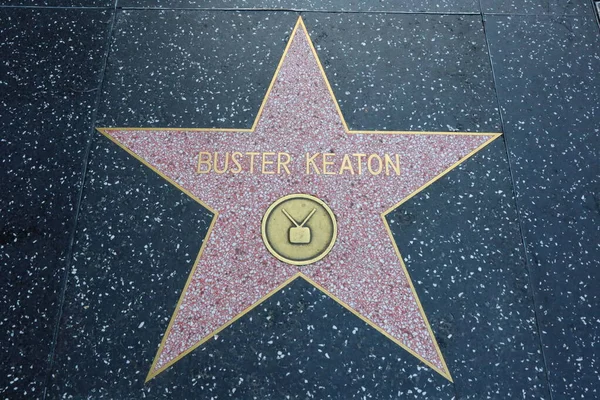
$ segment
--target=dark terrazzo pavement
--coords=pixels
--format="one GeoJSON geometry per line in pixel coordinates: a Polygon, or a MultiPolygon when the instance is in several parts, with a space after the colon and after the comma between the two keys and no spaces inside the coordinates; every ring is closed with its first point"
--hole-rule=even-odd
{"type": "Polygon", "coordinates": [[[481,0],[481,6],[484,13],[517,14],[546,15],[557,15],[557,16],[589,14],[590,8],[590,2],[586,0],[481,0]]]}
{"type": "Polygon", "coordinates": [[[550,399],[531,301],[531,294],[514,203],[504,141],[499,139],[389,215],[388,220],[391,228],[442,351],[453,374],[455,395],[462,399],[550,399]]]}
{"type": "MultiPolygon", "coordinates": [[[[147,385],[144,379],[210,221],[211,214],[93,130],[93,126],[248,127],[253,120],[298,14],[278,11],[117,10],[116,23],[111,25],[113,1],[3,1],[0,10],[0,146],[3,177],[0,242],[2,362],[1,398],[80,398],[401,399],[595,399],[600,395],[597,342],[600,333],[596,284],[600,257],[598,164],[600,36],[591,1],[532,1],[342,2],[302,3],[302,9],[352,11],[357,13],[305,13],[304,17],[347,120],[353,129],[396,129],[505,131],[502,137],[389,215],[388,220],[455,381],[450,383],[299,278],[147,385]],[[15,6],[106,6],[107,10],[23,9],[15,6]],[[427,15],[413,12],[479,13],[486,15],[427,15]],[[410,14],[369,14],[364,11],[397,11],[410,14]]],[[[225,7],[299,8],[298,2],[236,1],[225,7]]],[[[224,2],[171,1],[167,7],[223,8],[224,2]]],[[[122,0],[119,7],[166,7],[162,1],[122,0]]]]}
{"type": "Polygon", "coordinates": [[[0,6],[32,7],[84,7],[88,8],[92,7],[105,8],[114,7],[116,0],[0,0],[0,6]]]}
{"type": "Polygon", "coordinates": [[[308,1],[303,0],[171,0],[119,0],[119,6],[128,7],[145,8],[149,7],[158,8],[191,8],[214,9],[250,9],[307,11],[360,12],[405,12],[462,13],[476,13],[480,10],[478,0],[407,0],[403,1],[383,0],[374,1],[356,0],[325,0],[321,1],[317,0],[308,1]]]}
{"type": "Polygon", "coordinates": [[[71,267],[70,248],[88,139],[92,129],[94,112],[108,40],[111,12],[94,10],[56,10],[0,9],[0,167],[2,171],[0,198],[1,229],[0,234],[0,335],[2,342],[0,349],[0,397],[5,398],[35,398],[43,393],[60,305],[66,267],[71,267]]]}
{"type": "Polygon", "coordinates": [[[522,231],[534,285],[536,307],[551,386],[556,398],[600,398],[600,347],[597,341],[600,337],[600,293],[596,284],[600,279],[600,80],[600,34],[591,14],[585,17],[488,17],[486,24],[494,67],[497,75],[498,93],[504,116],[505,130],[522,224],[522,231]]]}
{"type": "Polygon", "coordinates": [[[289,13],[255,13],[166,10],[140,11],[127,10],[119,13],[106,72],[106,78],[97,126],[116,127],[189,127],[250,128],[299,14],[289,13]]]}
{"type": "Polygon", "coordinates": [[[350,129],[440,131],[499,132],[501,127],[481,17],[468,15],[425,15],[337,14],[311,13],[303,16],[327,74],[331,77],[333,88],[350,129]],[[334,79],[345,75],[352,79],[334,79]]]}

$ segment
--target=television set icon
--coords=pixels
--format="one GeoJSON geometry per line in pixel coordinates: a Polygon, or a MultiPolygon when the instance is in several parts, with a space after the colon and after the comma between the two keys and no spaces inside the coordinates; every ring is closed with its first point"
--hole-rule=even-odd
{"type": "Polygon", "coordinates": [[[321,200],[311,195],[300,193],[285,195],[272,203],[265,212],[261,225],[261,234],[267,250],[275,257],[281,261],[293,265],[307,265],[317,262],[327,255],[334,246],[337,236],[337,224],[335,216],[329,206],[321,200]]]}
{"type": "Polygon", "coordinates": [[[308,221],[312,217],[316,211],[314,208],[310,213],[304,220],[301,224],[298,224],[292,216],[284,209],[281,210],[286,216],[294,225],[294,226],[289,229],[288,239],[291,244],[309,244],[311,240],[311,231],[309,227],[304,226],[308,221]]]}
{"type": "Polygon", "coordinates": [[[289,230],[289,242],[292,244],[306,244],[310,243],[311,239],[311,230],[307,227],[291,227],[289,230]]]}

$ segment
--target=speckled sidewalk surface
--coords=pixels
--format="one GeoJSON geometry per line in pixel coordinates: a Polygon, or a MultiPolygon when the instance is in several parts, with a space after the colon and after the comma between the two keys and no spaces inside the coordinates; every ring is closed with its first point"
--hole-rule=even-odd
{"type": "Polygon", "coordinates": [[[0,365],[0,399],[599,399],[600,391],[600,30],[593,0],[322,1],[264,0],[0,0],[0,365]],[[275,255],[261,235],[261,220],[270,204],[294,192],[314,195],[329,206],[337,222],[333,245],[320,260],[297,266],[275,255]]]}

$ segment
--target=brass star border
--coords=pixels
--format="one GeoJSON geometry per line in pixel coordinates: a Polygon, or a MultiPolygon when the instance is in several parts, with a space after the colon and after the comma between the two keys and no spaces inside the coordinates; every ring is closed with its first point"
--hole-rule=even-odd
{"type": "Polygon", "coordinates": [[[300,16],[293,29],[284,51],[252,125],[251,129],[223,128],[136,128],[118,127],[108,128],[100,127],[96,129],[110,140],[157,174],[214,214],[213,218],[182,292],[176,306],[145,381],[149,381],[210,339],[296,279],[301,277],[356,316],[448,380],[453,383],[452,377],[440,350],[405,264],[393,236],[386,218],[387,215],[422,191],[499,137],[503,134],[496,132],[454,132],[432,131],[392,131],[370,130],[350,130],[346,122],[303,20],[300,16]],[[303,30],[308,40],[309,45],[328,90],[332,98],[340,119],[347,134],[427,135],[456,135],[491,136],[491,138],[398,202],[381,214],[381,218],[392,243],[402,269],[407,279],[421,315],[429,332],[445,371],[440,369],[392,336],[383,329],[359,313],[302,272],[298,272],[274,289],[179,355],[158,370],[154,369],[176,317],[178,310],[197,268],[198,264],[218,217],[219,213],[204,202],[112,137],[108,132],[109,130],[148,131],[241,132],[254,132],[260,119],[264,108],[294,37],[299,29],[303,30]]]}

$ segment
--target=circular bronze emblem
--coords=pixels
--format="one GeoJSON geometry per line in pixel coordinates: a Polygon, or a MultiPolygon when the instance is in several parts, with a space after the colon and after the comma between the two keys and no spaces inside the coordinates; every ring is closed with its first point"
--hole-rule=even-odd
{"type": "Polygon", "coordinates": [[[265,244],[270,253],[280,260],[289,264],[298,265],[305,265],[313,263],[325,257],[333,247],[337,236],[337,225],[335,217],[330,208],[321,200],[313,196],[302,194],[292,194],[283,197],[274,202],[267,210],[262,221],[262,237],[265,244]]]}

